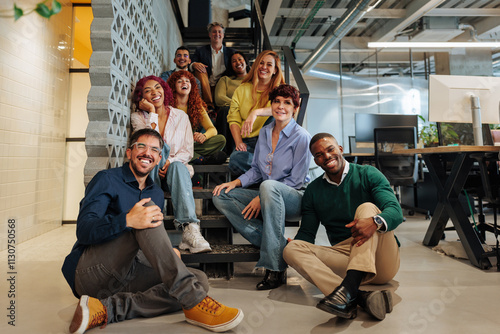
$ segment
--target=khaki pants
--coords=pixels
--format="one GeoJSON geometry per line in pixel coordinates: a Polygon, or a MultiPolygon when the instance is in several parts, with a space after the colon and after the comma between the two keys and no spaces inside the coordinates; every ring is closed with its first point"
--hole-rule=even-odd
{"type": "MultiPolygon", "coordinates": [[[[318,287],[324,295],[328,295],[341,283],[346,274],[347,270],[356,270],[368,273],[361,284],[385,284],[395,276],[399,268],[400,262],[399,248],[393,232],[391,231],[386,233],[376,233],[361,246],[351,245],[352,238],[347,239],[331,247],[315,245],[301,240],[295,240],[289,243],[284,250],[283,256],[286,262],[310,282],[318,287]]],[[[372,203],[364,203],[358,207],[354,218],[368,218],[380,213],[379,209],[372,203]]]]}

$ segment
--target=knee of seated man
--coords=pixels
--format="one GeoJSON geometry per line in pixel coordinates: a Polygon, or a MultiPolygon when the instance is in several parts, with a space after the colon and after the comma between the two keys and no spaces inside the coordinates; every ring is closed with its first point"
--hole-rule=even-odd
{"type": "Polygon", "coordinates": [[[302,240],[291,240],[286,246],[283,251],[283,257],[286,263],[287,262],[291,266],[294,262],[295,257],[294,254],[298,251],[303,248],[303,246],[306,242],[302,240]]]}
{"type": "Polygon", "coordinates": [[[355,213],[355,218],[369,218],[381,213],[380,209],[374,204],[370,202],[365,202],[358,206],[355,213]]]}

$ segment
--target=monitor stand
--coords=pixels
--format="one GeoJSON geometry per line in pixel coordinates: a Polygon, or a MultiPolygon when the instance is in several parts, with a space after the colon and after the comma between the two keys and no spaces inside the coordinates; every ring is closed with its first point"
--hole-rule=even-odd
{"type": "Polygon", "coordinates": [[[471,108],[473,125],[474,145],[477,146],[483,146],[483,139],[481,119],[481,113],[480,102],[479,97],[476,96],[472,94],[470,97],[471,101],[471,108]]]}

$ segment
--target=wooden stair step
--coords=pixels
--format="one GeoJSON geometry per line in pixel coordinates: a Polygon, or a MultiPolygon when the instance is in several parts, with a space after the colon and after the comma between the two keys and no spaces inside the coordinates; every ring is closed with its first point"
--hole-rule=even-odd
{"type": "Polygon", "coordinates": [[[230,173],[230,170],[227,163],[219,165],[193,165],[194,172],[197,173],[230,173]]]}
{"type": "Polygon", "coordinates": [[[258,261],[260,254],[260,250],[256,247],[252,245],[239,245],[217,244],[211,244],[212,252],[192,254],[188,251],[181,250],[181,257],[184,263],[215,263],[238,262],[251,262],[258,261]]]}
{"type": "MultiPolygon", "coordinates": [[[[201,217],[199,217],[200,221],[200,228],[231,228],[232,226],[227,218],[223,215],[204,215],[201,217]]],[[[166,229],[174,229],[174,216],[164,216],[164,225],[166,229]]]]}

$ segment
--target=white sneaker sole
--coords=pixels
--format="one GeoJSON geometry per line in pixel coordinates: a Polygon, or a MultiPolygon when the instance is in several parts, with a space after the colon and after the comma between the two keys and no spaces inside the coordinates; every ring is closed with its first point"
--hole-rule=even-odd
{"type": "Polygon", "coordinates": [[[183,250],[188,250],[192,253],[198,253],[207,252],[211,252],[212,250],[210,246],[204,247],[193,247],[189,246],[189,244],[182,242],[179,244],[179,248],[183,250]]]}
{"type": "Polygon", "coordinates": [[[81,316],[80,326],[72,331],[71,325],[73,325],[73,320],[70,326],[70,333],[83,334],[85,331],[87,327],[89,320],[89,315],[88,302],[89,296],[85,295],[80,298],[79,304],[76,309],[74,317],[79,316],[81,316]]]}
{"type": "Polygon", "coordinates": [[[239,325],[239,323],[243,320],[244,316],[243,311],[239,309],[238,310],[238,314],[234,318],[227,322],[223,324],[221,324],[214,326],[209,325],[186,318],[186,321],[191,324],[194,325],[201,327],[214,332],[223,332],[228,331],[234,328],[239,325]]]}

